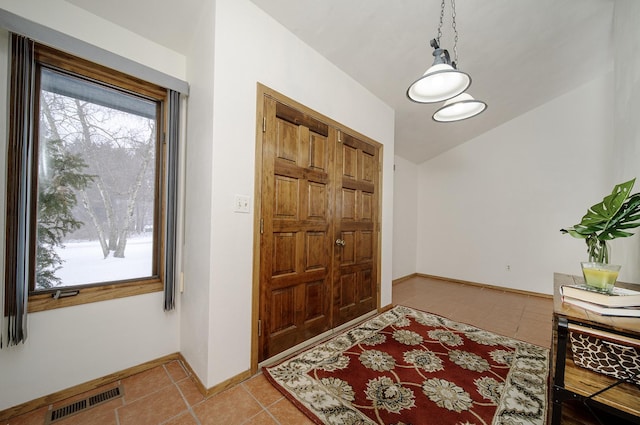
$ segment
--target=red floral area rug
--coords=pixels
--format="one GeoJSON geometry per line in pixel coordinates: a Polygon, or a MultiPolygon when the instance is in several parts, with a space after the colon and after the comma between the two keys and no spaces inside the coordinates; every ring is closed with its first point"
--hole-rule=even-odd
{"type": "Polygon", "coordinates": [[[458,323],[442,317],[403,306],[398,306],[276,365],[263,368],[264,374],[280,391],[317,424],[346,425],[366,424],[395,425],[447,424],[458,425],[503,424],[508,425],[545,424],[547,408],[548,349],[495,334],[469,325],[458,323]]]}

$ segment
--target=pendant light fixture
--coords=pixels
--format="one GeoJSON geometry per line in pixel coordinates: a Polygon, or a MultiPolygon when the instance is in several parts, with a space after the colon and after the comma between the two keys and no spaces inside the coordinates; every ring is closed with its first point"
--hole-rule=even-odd
{"type": "Polygon", "coordinates": [[[445,49],[439,48],[439,39],[433,39],[430,46],[434,48],[434,61],[431,67],[417,80],[408,88],[407,93],[408,98],[413,101],[419,103],[434,103],[446,100],[456,96],[462,93],[468,88],[471,83],[471,77],[466,73],[457,70],[456,63],[450,60],[449,52],[445,49]]]}
{"type": "Polygon", "coordinates": [[[446,101],[443,106],[434,113],[432,117],[434,121],[441,122],[449,122],[467,119],[479,114],[485,110],[487,106],[485,102],[477,100],[467,93],[463,93],[455,97],[446,101]]]}
{"type": "Polygon", "coordinates": [[[406,93],[407,97],[412,101],[419,103],[432,103],[447,101],[432,117],[437,122],[451,122],[469,118],[478,114],[485,110],[487,106],[484,102],[476,100],[465,92],[471,83],[471,78],[468,74],[457,69],[457,47],[458,35],[456,23],[455,0],[451,0],[452,16],[452,26],[454,33],[454,61],[450,59],[449,51],[440,47],[440,39],[442,35],[442,29],[445,5],[445,0],[442,0],[440,18],[436,38],[432,40],[430,44],[433,49],[434,62],[424,75],[409,86],[406,93]]]}

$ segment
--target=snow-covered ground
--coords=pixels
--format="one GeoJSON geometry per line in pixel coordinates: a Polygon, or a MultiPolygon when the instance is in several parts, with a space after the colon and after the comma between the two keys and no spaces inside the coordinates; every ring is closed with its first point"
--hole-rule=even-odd
{"type": "Polygon", "coordinates": [[[62,286],[67,286],[146,277],[151,275],[153,242],[151,234],[135,236],[128,239],[125,251],[125,258],[115,258],[110,255],[105,259],[98,241],[67,242],[65,248],[56,250],[64,262],[56,274],[63,282],[62,286]]]}

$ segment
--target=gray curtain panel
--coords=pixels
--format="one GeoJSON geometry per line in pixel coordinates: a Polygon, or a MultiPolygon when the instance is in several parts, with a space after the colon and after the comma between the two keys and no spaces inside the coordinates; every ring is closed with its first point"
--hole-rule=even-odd
{"type": "Polygon", "coordinates": [[[27,312],[28,286],[30,265],[29,250],[31,211],[29,207],[31,194],[30,187],[32,158],[34,154],[31,118],[34,106],[33,102],[35,86],[35,66],[33,52],[33,42],[25,37],[14,35],[11,39],[10,52],[16,60],[12,61],[11,70],[10,95],[14,100],[11,105],[9,128],[9,150],[14,152],[12,163],[8,163],[8,178],[19,179],[18,189],[7,194],[6,243],[16,247],[14,258],[6,258],[5,275],[4,311],[0,342],[0,348],[19,344],[27,339],[27,312]]]}

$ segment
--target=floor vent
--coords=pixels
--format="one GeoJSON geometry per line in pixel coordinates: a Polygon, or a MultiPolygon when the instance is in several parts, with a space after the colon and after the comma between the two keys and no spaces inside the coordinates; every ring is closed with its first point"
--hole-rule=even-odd
{"type": "Polygon", "coordinates": [[[106,402],[115,398],[121,397],[123,393],[121,386],[119,386],[87,398],[59,408],[50,412],[47,417],[44,425],[48,425],[65,418],[106,402]]]}

